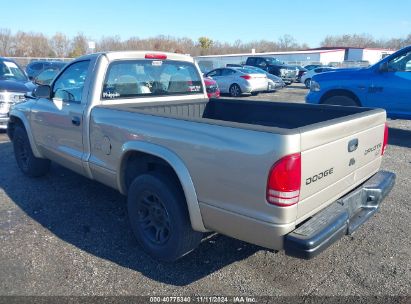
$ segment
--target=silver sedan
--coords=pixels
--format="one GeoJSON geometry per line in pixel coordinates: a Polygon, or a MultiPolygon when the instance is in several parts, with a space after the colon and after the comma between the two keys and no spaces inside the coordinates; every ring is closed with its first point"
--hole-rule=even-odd
{"type": "Polygon", "coordinates": [[[266,74],[259,73],[253,70],[244,68],[219,68],[211,71],[204,75],[207,77],[210,77],[216,81],[220,89],[221,93],[228,93],[233,97],[237,97],[244,93],[251,93],[252,95],[256,95],[261,92],[267,91],[268,87],[268,82],[266,74]]]}

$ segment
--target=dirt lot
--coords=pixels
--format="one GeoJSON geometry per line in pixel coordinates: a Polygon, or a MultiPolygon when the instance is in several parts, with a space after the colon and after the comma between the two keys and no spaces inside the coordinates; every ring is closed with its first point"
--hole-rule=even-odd
{"type": "MultiPolygon", "coordinates": [[[[219,235],[213,235],[204,241],[196,251],[174,264],[158,263],[143,253],[132,236],[127,220],[125,198],[112,189],[82,177],[54,164],[49,175],[39,179],[27,178],[19,171],[14,160],[12,146],[3,132],[0,137],[0,295],[248,295],[330,295],[410,295],[411,277],[410,197],[411,189],[411,122],[403,120],[390,121],[390,145],[383,162],[383,169],[393,171],[397,174],[397,184],[382,206],[381,211],[356,232],[353,237],[345,237],[315,259],[307,261],[287,257],[282,252],[276,253],[236,240],[219,235]]],[[[301,85],[294,85],[275,93],[258,95],[258,99],[302,102],[306,91],[301,85]]]]}

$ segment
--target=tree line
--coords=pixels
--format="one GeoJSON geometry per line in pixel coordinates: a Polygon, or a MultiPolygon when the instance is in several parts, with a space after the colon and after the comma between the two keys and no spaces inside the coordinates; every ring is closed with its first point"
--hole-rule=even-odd
{"type": "MultiPolygon", "coordinates": [[[[96,41],[95,51],[138,50],[155,50],[191,54],[192,56],[217,54],[247,53],[254,49],[258,52],[289,51],[308,49],[310,47],[305,43],[300,43],[290,35],[284,35],[275,40],[264,40],[245,42],[238,40],[232,43],[216,41],[206,36],[200,37],[196,40],[185,37],[181,38],[161,35],[156,37],[146,38],[132,37],[123,41],[119,36],[104,36],[96,41]]],[[[94,40],[80,33],[73,37],[69,37],[61,32],[49,37],[41,33],[20,31],[13,33],[8,28],[0,28],[0,56],[11,57],[52,57],[61,58],[66,57],[71,58],[83,55],[89,51],[88,42],[94,40]]],[[[407,45],[411,45],[411,32],[406,38],[376,39],[368,34],[359,34],[333,35],[325,37],[320,46],[325,47],[343,46],[356,47],[368,47],[398,49],[407,45]]]]}

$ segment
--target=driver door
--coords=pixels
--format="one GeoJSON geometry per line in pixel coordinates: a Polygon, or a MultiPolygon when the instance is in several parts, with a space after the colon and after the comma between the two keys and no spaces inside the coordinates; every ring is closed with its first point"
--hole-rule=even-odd
{"type": "Polygon", "coordinates": [[[368,89],[367,96],[368,106],[381,107],[385,109],[390,117],[395,118],[411,118],[411,51],[405,51],[386,63],[387,70],[379,71],[371,80],[371,84],[368,89]]]}
{"type": "Polygon", "coordinates": [[[51,86],[51,99],[39,98],[32,112],[32,123],[33,133],[40,148],[46,157],[68,168],[81,174],[84,174],[82,163],[83,150],[83,113],[86,107],[88,91],[83,88],[88,88],[88,77],[90,65],[90,60],[84,61],[77,61],[68,66],[58,77],[51,86]]]}

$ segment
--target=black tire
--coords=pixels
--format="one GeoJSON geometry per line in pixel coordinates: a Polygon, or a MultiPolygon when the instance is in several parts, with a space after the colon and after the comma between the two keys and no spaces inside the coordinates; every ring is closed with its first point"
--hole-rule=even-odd
{"type": "Polygon", "coordinates": [[[27,134],[24,128],[20,126],[16,126],[13,135],[13,145],[15,157],[17,163],[22,172],[26,175],[30,177],[38,177],[46,175],[49,171],[50,167],[50,160],[46,159],[38,158],[34,156],[27,134]]]}
{"type": "Polygon", "coordinates": [[[342,95],[336,95],[338,96],[333,96],[326,99],[323,103],[324,104],[334,105],[347,106],[359,106],[359,104],[352,98],[348,96],[342,95]]]}
{"type": "Polygon", "coordinates": [[[242,92],[241,93],[241,89],[238,84],[232,84],[229,89],[230,96],[233,97],[237,97],[241,96],[242,92]]]}
{"type": "Polygon", "coordinates": [[[312,79],[306,79],[304,82],[306,88],[309,89],[310,88],[311,80],[312,79]]]}
{"type": "Polygon", "coordinates": [[[142,248],[153,257],[162,261],[171,262],[180,258],[195,249],[201,241],[203,234],[192,229],[186,201],[180,186],[170,176],[165,173],[157,173],[153,173],[141,175],[135,178],[130,187],[128,193],[128,213],[131,226],[135,236],[142,248]]]}
{"type": "Polygon", "coordinates": [[[256,96],[260,93],[258,92],[252,92],[251,94],[252,96],[256,96]]]}

